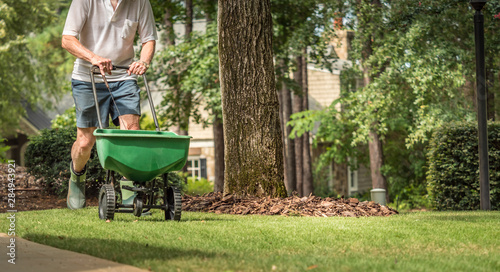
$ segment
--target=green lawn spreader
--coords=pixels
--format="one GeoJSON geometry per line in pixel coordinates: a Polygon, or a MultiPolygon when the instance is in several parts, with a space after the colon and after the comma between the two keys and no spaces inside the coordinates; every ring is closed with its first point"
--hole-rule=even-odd
{"type": "MultiPolygon", "coordinates": [[[[165,211],[165,220],[180,220],[182,207],[181,200],[181,193],[179,189],[168,184],[168,173],[182,169],[187,160],[190,141],[191,136],[181,136],[172,132],[160,131],[149,87],[145,75],[143,77],[153,118],[156,126],[156,131],[107,129],[103,129],[95,85],[94,74],[100,74],[98,66],[93,66],[90,71],[95,103],[100,127],[94,131],[97,151],[100,163],[107,172],[105,184],[100,188],[99,197],[99,218],[105,220],[113,220],[115,213],[132,213],[138,217],[154,208],[161,209],[165,211]],[[118,203],[117,198],[123,188],[138,193],[132,204],[127,204],[118,203]],[[120,190],[115,190],[115,172],[132,181],[135,186],[122,186],[120,190]],[[156,177],[161,175],[163,180],[163,203],[157,205],[155,197],[160,190],[156,184],[156,177]]],[[[113,66],[113,69],[128,69],[128,67],[120,66],[113,66]]],[[[103,76],[104,82],[108,85],[105,77],[103,76]]]]}

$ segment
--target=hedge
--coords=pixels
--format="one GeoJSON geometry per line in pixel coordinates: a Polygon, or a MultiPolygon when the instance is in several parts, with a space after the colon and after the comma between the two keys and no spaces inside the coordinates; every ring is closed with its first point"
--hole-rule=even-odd
{"type": "MultiPolygon", "coordinates": [[[[466,123],[464,124],[444,126],[434,132],[430,141],[428,156],[429,167],[427,175],[430,196],[435,205],[435,208],[439,210],[476,210],[480,208],[479,160],[478,155],[478,141],[477,124],[472,124],[466,123]]],[[[490,195],[491,205],[493,210],[499,210],[500,192],[500,123],[488,123],[488,129],[489,163],[490,187],[490,195]]]]}

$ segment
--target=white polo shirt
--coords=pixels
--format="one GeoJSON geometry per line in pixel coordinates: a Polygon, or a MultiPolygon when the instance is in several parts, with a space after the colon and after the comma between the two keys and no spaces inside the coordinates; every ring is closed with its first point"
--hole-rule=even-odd
{"type": "MultiPolygon", "coordinates": [[[[99,56],[110,59],[114,65],[128,66],[133,62],[134,56],[134,37],[138,31],[141,43],[158,39],[155,24],[153,12],[149,0],[120,0],[114,12],[110,0],[73,0],[71,4],[62,35],[69,35],[77,37],[83,46],[99,56]]],[[[73,79],[90,82],[89,70],[92,64],[79,58],[75,62],[72,77],[73,79]]],[[[130,79],[137,79],[137,76],[133,74],[129,76],[125,70],[114,70],[112,75],[106,75],[107,81],[120,81],[130,79]]],[[[96,75],[96,82],[102,82],[101,76],[96,75]]]]}

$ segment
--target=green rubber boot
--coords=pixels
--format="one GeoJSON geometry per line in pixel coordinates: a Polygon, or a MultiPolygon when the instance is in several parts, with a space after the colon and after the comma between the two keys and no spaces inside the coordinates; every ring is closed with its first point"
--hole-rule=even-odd
{"type": "Polygon", "coordinates": [[[134,182],[130,180],[126,180],[122,179],[121,181],[120,179],[120,187],[122,195],[122,204],[127,205],[132,205],[135,197],[137,196],[137,192],[131,191],[132,190],[123,189],[123,186],[127,186],[134,187],[133,183],[134,182]]]}
{"type": "MultiPolygon", "coordinates": [[[[132,181],[124,179],[120,180],[120,186],[122,197],[122,204],[127,205],[133,205],[135,197],[138,195],[137,192],[131,191],[132,190],[123,189],[123,186],[127,186],[134,187],[133,182],[133,181],[132,181]]],[[[150,216],[151,212],[148,211],[141,214],[141,217],[146,216],[150,216]]],[[[129,208],[125,208],[126,211],[129,208]]]]}
{"type": "Polygon", "coordinates": [[[77,174],[73,168],[73,164],[71,161],[70,166],[71,177],[68,184],[67,207],[71,210],[84,208],[86,204],[85,195],[85,189],[86,169],[86,165],[82,172],[77,174]]]}

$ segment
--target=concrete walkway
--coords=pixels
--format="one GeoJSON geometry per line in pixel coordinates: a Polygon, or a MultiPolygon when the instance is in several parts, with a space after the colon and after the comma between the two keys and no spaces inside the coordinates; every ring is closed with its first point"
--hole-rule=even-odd
{"type": "Polygon", "coordinates": [[[9,247],[11,237],[4,233],[0,233],[0,252],[2,256],[0,266],[2,272],[26,272],[30,271],[39,272],[56,272],[54,271],[66,272],[143,272],[148,271],[131,266],[121,264],[87,255],[59,249],[44,245],[28,241],[19,237],[15,237],[15,264],[9,263],[9,247]]]}

